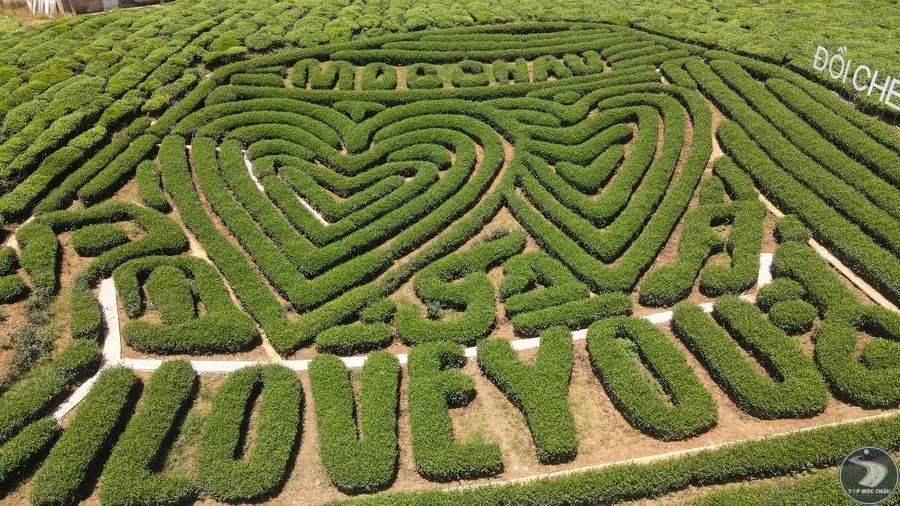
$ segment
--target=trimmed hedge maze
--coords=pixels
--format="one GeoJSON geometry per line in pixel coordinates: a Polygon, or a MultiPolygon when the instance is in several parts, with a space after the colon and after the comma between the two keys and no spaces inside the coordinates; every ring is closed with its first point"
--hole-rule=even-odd
{"type": "MultiPolygon", "coordinates": [[[[176,504],[198,500],[262,502],[289,494],[366,503],[584,504],[647,498],[683,488],[834,466],[853,445],[874,444],[900,451],[900,314],[893,305],[900,304],[900,137],[895,128],[857,111],[814,83],[777,65],[611,24],[522,22],[350,37],[341,23],[314,26],[311,13],[289,31],[268,18],[295,14],[289,9],[252,15],[248,7],[229,8],[210,17],[179,6],[179,18],[154,20],[122,45],[112,44],[127,24],[93,22],[104,36],[75,53],[28,50],[0,35],[0,175],[0,303],[55,336],[17,331],[2,347],[17,365],[0,386],[0,482],[6,495],[38,504],[72,503],[92,496],[103,505],[176,504]],[[471,480],[516,478],[613,461],[595,442],[632,445],[641,456],[706,445],[724,431],[778,423],[810,429],[644,464],[617,465],[560,477],[453,492],[404,492],[471,480]],[[856,417],[863,409],[880,410],[886,417],[834,428],[816,424],[856,417]],[[58,407],[73,391],[80,404],[58,407]]],[[[343,10],[339,20],[367,15],[343,10]]]]}

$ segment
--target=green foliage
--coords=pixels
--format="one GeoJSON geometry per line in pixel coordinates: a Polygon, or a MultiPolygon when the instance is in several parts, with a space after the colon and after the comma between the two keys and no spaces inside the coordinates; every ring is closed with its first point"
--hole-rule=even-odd
{"type": "Polygon", "coordinates": [[[779,242],[793,241],[801,243],[805,243],[809,241],[811,235],[807,227],[796,217],[792,215],[787,215],[777,221],[776,224],[775,234],[779,242]]]}
{"type": "Polygon", "coordinates": [[[495,444],[476,441],[461,443],[454,438],[449,409],[465,407],[475,397],[474,380],[455,369],[462,366],[464,358],[461,346],[446,342],[432,342],[413,347],[409,355],[409,405],[413,455],[418,472],[427,479],[441,482],[497,475],[504,470],[499,447],[495,444]]]}
{"type": "Polygon", "coordinates": [[[558,306],[533,311],[516,315],[512,320],[516,332],[526,335],[536,335],[545,330],[557,326],[563,326],[573,330],[584,328],[596,321],[613,316],[617,316],[630,314],[632,307],[632,302],[626,295],[619,293],[602,294],[585,300],[572,301],[558,306]]]}
{"type": "Polygon", "coordinates": [[[129,409],[132,405],[137,392],[138,380],[130,369],[123,367],[107,368],[100,374],[69,425],[51,451],[34,478],[35,484],[29,495],[30,501],[35,505],[69,503],[75,501],[80,488],[85,485],[89,475],[96,466],[102,466],[108,455],[107,451],[112,446],[129,415],[129,409]]]}
{"type": "Polygon", "coordinates": [[[472,488],[448,492],[426,491],[388,494],[352,500],[344,504],[372,506],[381,505],[411,506],[425,502],[472,503],[495,506],[506,504],[541,505],[565,505],[575,503],[613,503],[633,500],[637,497],[657,497],[665,493],[686,489],[690,486],[718,484],[755,477],[787,476],[817,468],[837,466],[851,451],[861,446],[870,445],[894,449],[900,446],[900,418],[891,417],[851,425],[829,426],[729,445],[716,449],[640,465],[630,464],[615,465],[568,475],[548,477],[538,480],[472,488]]]}
{"type": "Polygon", "coordinates": [[[98,202],[110,195],[129,179],[134,176],[136,168],[142,159],[148,156],[155,147],[157,139],[149,134],[136,138],[131,145],[109,165],[103,169],[88,183],[79,189],[77,193],[79,199],[88,206],[98,202]]]}
{"type": "Polygon", "coordinates": [[[563,264],[543,252],[531,252],[515,256],[503,263],[503,268],[505,276],[499,287],[505,310],[508,316],[540,310],[587,298],[589,294],[587,286],[577,280],[574,276],[563,264]],[[540,290],[535,289],[537,285],[543,286],[540,290]]]}
{"type": "Polygon", "coordinates": [[[350,372],[338,358],[332,355],[317,355],[310,364],[309,374],[315,406],[321,458],[327,474],[336,487],[346,493],[373,492],[388,487],[396,474],[399,456],[397,437],[397,415],[399,408],[399,392],[400,370],[396,357],[385,352],[374,352],[368,358],[360,374],[360,400],[358,409],[351,381],[350,372]]]}
{"type": "Polygon", "coordinates": [[[299,438],[301,409],[303,394],[300,384],[294,372],[279,365],[262,365],[243,368],[229,375],[217,392],[212,409],[205,421],[199,449],[199,481],[202,488],[209,496],[222,501],[246,501],[263,498],[274,490],[285,478],[288,461],[294,451],[299,438]],[[260,407],[252,451],[243,458],[239,458],[247,451],[242,446],[243,439],[241,432],[246,426],[244,420],[249,416],[248,409],[257,394],[260,399],[260,407]]]}
{"type": "Polygon", "coordinates": [[[472,343],[488,334],[496,322],[496,311],[493,287],[484,272],[508,258],[520,252],[524,246],[525,239],[522,234],[512,234],[478,245],[469,250],[449,256],[422,270],[414,279],[413,286],[416,293],[422,300],[436,304],[441,308],[457,310],[460,314],[448,322],[423,319],[419,314],[418,309],[410,305],[398,309],[395,319],[398,335],[408,344],[442,341],[448,341],[464,344],[472,343]]]}
{"type": "Polygon", "coordinates": [[[129,345],[143,351],[159,353],[188,353],[199,354],[243,350],[258,339],[258,332],[252,320],[236,307],[216,270],[204,261],[194,257],[168,257],[150,256],[126,262],[112,273],[126,312],[133,320],[122,328],[122,336],[129,345]],[[159,312],[163,322],[158,324],[139,319],[146,307],[141,289],[143,285],[147,295],[159,312]],[[198,302],[202,303],[204,311],[198,314],[198,302]]]}
{"type": "Polygon", "coordinates": [[[147,205],[162,212],[168,212],[170,209],[169,203],[162,188],[162,184],[160,175],[155,163],[149,160],[146,160],[137,166],[136,173],[139,195],[142,201],[147,205]]]}
{"type": "Polygon", "coordinates": [[[141,404],[114,448],[105,467],[99,494],[101,503],[105,505],[177,504],[195,495],[195,484],[191,478],[179,475],[163,474],[158,471],[160,462],[164,461],[166,446],[177,433],[179,423],[190,406],[197,384],[196,375],[188,362],[182,360],[166,361],[151,377],[144,389],[141,404]]]}
{"type": "Polygon", "coordinates": [[[675,307],[673,328],[677,336],[702,361],[718,384],[727,392],[742,409],[760,418],[804,417],[820,413],[828,403],[828,391],[824,380],[815,365],[785,333],[763,318],[755,307],[733,296],[724,296],[715,301],[714,316],[725,332],[697,306],[682,303],[675,307]],[[770,373],[764,376],[748,360],[756,360],[770,373]],[[739,346],[751,353],[749,359],[741,353],[739,346]]]}
{"type": "Polygon", "coordinates": [[[71,245],[80,256],[95,257],[111,249],[129,242],[128,234],[123,227],[112,223],[99,223],[101,224],[91,225],[77,230],[72,234],[71,245]]]}
{"type": "Polygon", "coordinates": [[[714,426],[718,417],[718,410],[712,397],[702,385],[682,354],[656,326],[646,320],[634,318],[612,318],[595,323],[588,329],[587,346],[593,368],[600,379],[610,398],[621,410],[632,425],[663,440],[679,440],[698,434],[714,426]],[[645,367],[649,375],[643,372],[640,363],[645,367]],[[667,398],[671,400],[671,405],[663,400],[667,398]]]}
{"type": "Polygon", "coordinates": [[[656,306],[669,306],[689,296],[696,278],[700,273],[700,290],[707,295],[716,296],[726,293],[738,293],[750,287],[756,280],[759,269],[759,254],[763,237],[764,206],[760,202],[754,201],[722,204],[722,194],[725,188],[721,187],[714,201],[703,203],[706,192],[701,190],[701,205],[686,215],[676,262],[653,270],[640,286],[640,302],[645,305],[656,306]],[[710,265],[700,270],[712,254],[726,251],[732,258],[732,265],[710,265]],[[719,235],[712,227],[731,224],[731,232],[726,239],[719,235]]]}
{"type": "Polygon", "coordinates": [[[21,299],[28,291],[21,277],[15,274],[9,274],[11,275],[0,276],[0,303],[7,303],[14,302],[21,299]]]}
{"type": "Polygon", "coordinates": [[[573,355],[571,333],[567,328],[556,327],[542,332],[537,359],[534,364],[522,363],[508,341],[498,338],[482,340],[478,346],[478,363],[484,373],[510,400],[525,416],[535,444],[539,461],[546,464],[570,461],[576,456],[578,439],[574,422],[568,404],[568,390],[573,364],[573,355]]]}
{"type": "Polygon", "coordinates": [[[817,308],[822,320],[814,334],[816,362],[836,394],[852,403],[867,406],[897,406],[900,402],[900,365],[897,361],[896,348],[900,335],[900,318],[894,313],[878,306],[864,306],[829,268],[825,260],[809,247],[795,242],[781,244],[776,251],[773,267],[778,275],[788,277],[800,283],[807,292],[805,299],[817,308]],[[861,355],[856,351],[861,330],[875,337],[862,348],[861,355]]]}
{"type": "Polygon", "coordinates": [[[0,442],[7,442],[22,428],[46,413],[68,390],[73,384],[81,380],[99,364],[100,353],[95,344],[84,342],[76,342],[66,347],[61,353],[50,362],[34,369],[23,377],[0,397],[0,442]]]}
{"type": "Polygon", "coordinates": [[[829,471],[822,471],[809,476],[803,475],[784,482],[776,484],[752,484],[729,488],[714,492],[697,500],[687,503],[693,506],[714,506],[721,505],[750,506],[762,503],[773,505],[785,505],[794,504],[800,496],[811,503],[820,504],[853,504],[842,489],[836,473],[829,471]]]}
{"type": "Polygon", "coordinates": [[[334,353],[340,355],[349,355],[355,353],[368,351],[386,346],[391,342],[393,335],[391,327],[381,322],[367,324],[359,323],[332,327],[318,334],[315,340],[317,351],[324,353],[334,353]]]}
{"type": "Polygon", "coordinates": [[[195,318],[194,296],[184,272],[175,266],[162,265],[153,270],[148,277],[145,285],[148,296],[153,302],[156,309],[159,313],[163,322],[169,324],[180,324],[195,318]]]}
{"type": "MultiPolygon", "coordinates": [[[[578,448],[566,395],[573,356],[568,330],[588,328],[589,357],[609,396],[633,425],[662,439],[687,438],[715,424],[716,407],[676,348],[649,321],[629,318],[635,285],[644,306],[671,306],[698,287],[705,296],[736,294],[751,288],[757,276],[765,215],[759,192],[790,216],[776,222],[776,280],[757,294],[757,308],[730,295],[718,299],[711,318],[686,303],[674,310],[674,330],[743,410],[762,418],[813,416],[825,408],[829,386],[841,400],[868,407],[896,407],[900,401],[897,350],[900,322],[893,313],[861,304],[826,264],[799,244],[813,236],[896,303],[900,284],[899,138],[893,128],[863,114],[783,64],[800,62],[796,39],[807,27],[766,29],[764,12],[735,31],[732,6],[691,6],[674,17],[662,7],[579,9],[560,4],[334,4],[215,4],[202,0],[47,23],[0,37],[0,217],[22,248],[19,260],[33,293],[26,307],[32,324],[47,325],[65,265],[80,269],[62,293],[75,343],[48,364],[49,333],[13,339],[15,363],[0,404],[0,478],[9,480],[47,449],[59,431],[45,413],[95,361],[103,322],[95,291],[99,280],[112,275],[130,321],[121,330],[128,346],[148,354],[210,354],[243,351],[259,343],[257,323],[276,350],[286,356],[314,343],[318,352],[353,354],[390,346],[395,335],[411,346],[409,398],[414,460],[421,475],[436,481],[492,476],[504,469],[497,444],[455,441],[449,412],[474,396],[473,381],[454,369],[463,365],[460,344],[478,345],[481,369],[525,415],[541,462],[570,461],[578,448]],[[505,339],[487,339],[505,316],[517,337],[543,335],[537,363],[525,365],[505,339]],[[707,98],[728,118],[716,127],[724,155],[711,164],[713,117],[707,98]],[[815,363],[787,335],[814,329],[815,363]],[[181,254],[189,247],[181,223],[191,231],[214,264],[181,254]],[[57,237],[70,232],[77,253],[96,257],[70,264],[57,237]],[[120,201],[134,176],[144,206],[120,201]],[[677,240],[676,263],[654,267],[658,256],[677,240]],[[777,63],[706,49],[715,42],[777,63]],[[774,47],[759,46],[758,32],[783,34],[774,47]],[[421,305],[397,296],[411,286],[421,305]]],[[[101,500],[113,504],[179,502],[202,492],[220,501],[266,501],[279,488],[297,443],[303,395],[295,376],[277,366],[259,366],[232,374],[217,395],[200,444],[199,481],[162,471],[164,457],[193,394],[194,373],[181,361],[157,373],[101,484],[101,500]],[[261,393],[259,424],[249,413],[261,393]]],[[[785,448],[759,443],[639,467],[627,466],[545,481],[458,493],[476,503],[588,503],[630,500],[695,485],[835,464],[834,443],[805,434],[783,440],[785,448]]],[[[398,364],[384,352],[375,352],[363,370],[358,421],[352,376],[335,356],[316,357],[311,372],[322,456],[329,478],[344,493],[373,492],[390,486],[397,468],[398,364]]],[[[87,463],[100,458],[119,429],[111,393],[94,415],[81,408],[37,479],[53,484],[33,493],[39,503],[77,500],[87,463]],[[71,449],[78,438],[89,438],[79,456],[71,449]]],[[[0,303],[25,293],[13,250],[0,250],[0,303]]],[[[846,437],[897,446],[887,421],[846,437]]],[[[436,492],[421,502],[454,501],[436,492]]]]}
{"type": "Polygon", "coordinates": [[[807,292],[801,284],[789,278],[777,278],[770,283],[762,287],[758,292],[756,300],[757,305],[764,311],[768,312],[772,306],[779,302],[796,300],[802,298],[807,292]]]}
{"type": "Polygon", "coordinates": [[[57,439],[61,430],[56,420],[51,417],[45,417],[26,426],[14,437],[5,443],[0,449],[0,483],[6,484],[31,463],[42,455],[57,439]]]}
{"type": "Polygon", "coordinates": [[[769,311],[769,319],[775,326],[783,330],[790,335],[802,334],[810,329],[817,315],[816,309],[810,303],[803,301],[784,301],[773,304],[769,311]]]}

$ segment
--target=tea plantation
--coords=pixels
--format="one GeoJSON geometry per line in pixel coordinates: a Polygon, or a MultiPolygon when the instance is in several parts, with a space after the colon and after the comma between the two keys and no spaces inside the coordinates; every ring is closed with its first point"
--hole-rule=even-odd
{"type": "Polygon", "coordinates": [[[790,503],[801,494],[813,505],[845,502],[835,469],[849,452],[864,445],[900,452],[900,136],[891,103],[900,103],[900,77],[851,103],[803,66],[814,56],[723,45],[673,21],[672,28],[584,16],[584,6],[552,3],[261,2],[234,4],[180,1],[159,6],[68,19],[0,33],[0,362],[0,500],[10,504],[356,503],[365,504],[602,504],[656,498],[705,504],[790,503]]]}

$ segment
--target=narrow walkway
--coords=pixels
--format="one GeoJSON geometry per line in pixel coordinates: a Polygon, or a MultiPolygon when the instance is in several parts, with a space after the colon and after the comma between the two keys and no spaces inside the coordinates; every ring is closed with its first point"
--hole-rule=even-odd
{"type": "MultiPolygon", "coordinates": [[[[255,173],[255,170],[252,162],[249,158],[248,152],[246,150],[242,150],[246,167],[250,176],[253,180],[259,191],[265,194],[265,188],[258,179],[255,173]]],[[[297,195],[297,200],[324,226],[328,226],[329,222],[312,206],[304,199],[297,195]]]]}
{"type": "Polygon", "coordinates": [[[53,414],[55,419],[60,420],[76,407],[87,395],[102,370],[113,365],[119,365],[121,361],[121,340],[116,292],[114,283],[112,278],[104,278],[100,284],[99,300],[104,322],[104,343],[101,361],[100,370],[76,389],[56,410],[53,414]]]}
{"type": "MultiPolygon", "coordinates": [[[[107,278],[101,281],[99,301],[103,310],[106,332],[104,338],[103,367],[111,365],[124,365],[138,371],[154,371],[162,365],[164,359],[123,359],[118,316],[117,298],[112,278],[107,278]]],[[[192,367],[199,373],[228,373],[244,367],[275,362],[295,371],[307,371],[312,360],[283,360],[269,344],[265,352],[273,360],[267,361],[214,360],[190,360],[192,367]]],[[[70,411],[86,395],[93,378],[77,389],[58,411],[58,419],[70,411]]],[[[768,270],[771,263],[772,254],[764,252],[761,256],[759,280],[759,287],[772,280],[768,270]]],[[[535,349],[540,346],[540,337],[511,341],[512,349],[519,351],[535,349]]],[[[663,311],[642,317],[655,324],[666,323],[672,319],[672,311],[663,311]]],[[[340,357],[348,368],[361,368],[367,360],[367,356],[340,357]]],[[[585,340],[587,336],[587,328],[571,332],[573,341],[585,340]]],[[[477,358],[477,347],[467,347],[464,351],[465,358],[477,358]]],[[[408,354],[394,354],[402,365],[408,363],[408,354]]],[[[713,303],[698,304],[706,312],[712,312],[713,303]]],[[[740,297],[750,302],[755,301],[753,296],[745,294],[740,297]]],[[[264,348],[268,343],[264,339],[264,348]]]]}
{"type": "Polygon", "coordinates": [[[890,412],[862,417],[850,420],[845,420],[759,436],[681,450],[635,458],[551,472],[519,478],[492,481],[474,484],[443,488],[444,492],[460,491],[511,484],[520,484],[548,478],[565,476],[588,471],[629,464],[645,464],[694,454],[704,451],[718,449],[752,441],[759,441],[786,435],[848,424],[855,424],[869,421],[897,416],[897,412],[890,412]]]}

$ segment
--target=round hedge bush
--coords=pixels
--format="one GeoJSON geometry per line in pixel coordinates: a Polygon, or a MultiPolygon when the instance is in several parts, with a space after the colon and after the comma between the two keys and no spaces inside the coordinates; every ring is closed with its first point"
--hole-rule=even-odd
{"type": "Polygon", "coordinates": [[[77,230],[73,233],[71,243],[76,252],[81,256],[92,257],[97,256],[115,247],[125,243],[129,241],[127,233],[121,226],[110,223],[102,223],[91,225],[77,230]]]}
{"type": "Polygon", "coordinates": [[[758,307],[767,313],[773,305],[779,302],[797,300],[803,297],[806,292],[801,284],[789,278],[779,278],[770,283],[760,288],[756,300],[758,307]]]}
{"type": "Polygon", "coordinates": [[[796,216],[791,215],[787,215],[776,222],[776,228],[775,232],[776,238],[780,243],[791,241],[803,243],[807,243],[811,239],[811,234],[809,230],[796,216]]]}
{"type": "Polygon", "coordinates": [[[17,274],[12,274],[0,277],[0,303],[7,303],[15,301],[21,298],[27,293],[27,288],[21,278],[17,274]]]}
{"type": "Polygon", "coordinates": [[[797,335],[807,332],[812,326],[817,314],[816,308],[809,303],[801,300],[795,300],[791,301],[784,301],[776,303],[772,306],[769,312],[769,318],[772,323],[783,330],[790,335],[797,335]]]}

